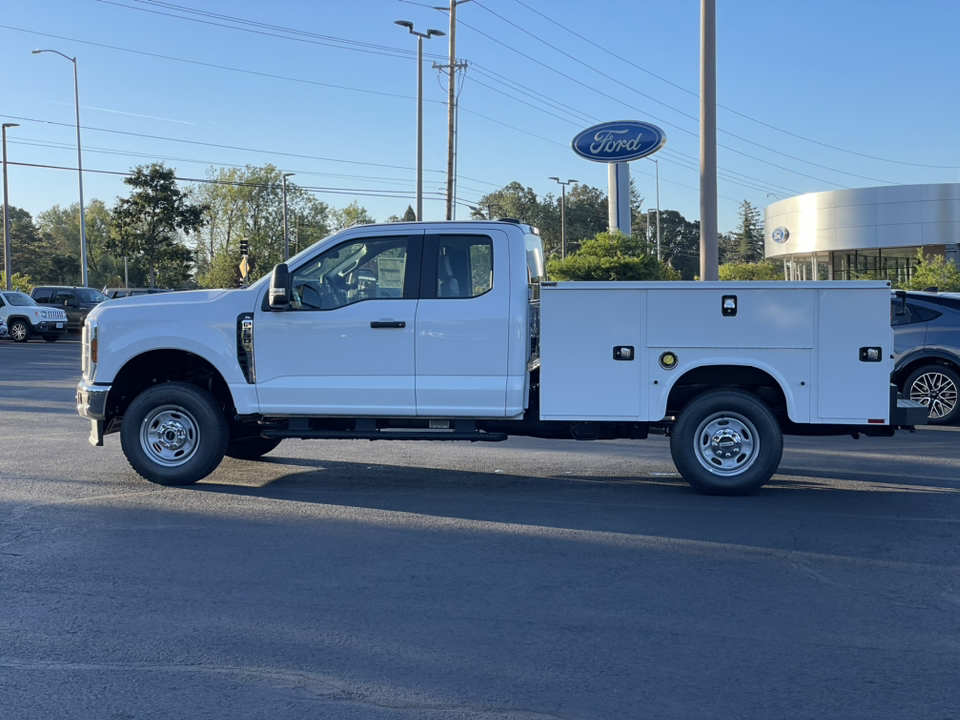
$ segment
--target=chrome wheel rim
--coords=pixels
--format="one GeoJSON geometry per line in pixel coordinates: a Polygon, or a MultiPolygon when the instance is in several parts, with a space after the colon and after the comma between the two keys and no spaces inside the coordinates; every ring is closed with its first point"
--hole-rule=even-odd
{"type": "Polygon", "coordinates": [[[175,405],[163,405],[150,412],[141,424],[140,436],[141,447],[150,460],[165,467],[175,467],[185,464],[195,455],[199,446],[200,436],[198,424],[192,415],[183,408],[175,405]]]}
{"type": "Polygon", "coordinates": [[[958,389],[956,383],[946,374],[934,370],[923,374],[916,378],[910,387],[910,399],[919,402],[929,408],[929,418],[939,419],[949,415],[956,408],[958,400],[958,389]]]}
{"type": "Polygon", "coordinates": [[[12,337],[15,341],[20,341],[24,340],[27,336],[27,331],[26,326],[18,322],[13,325],[10,329],[10,333],[12,337]]]}
{"type": "Polygon", "coordinates": [[[697,459],[703,467],[713,474],[724,477],[733,477],[741,474],[755,463],[760,450],[760,441],[758,432],[752,422],[744,416],[734,412],[719,412],[711,415],[701,422],[694,436],[694,449],[697,459]]]}

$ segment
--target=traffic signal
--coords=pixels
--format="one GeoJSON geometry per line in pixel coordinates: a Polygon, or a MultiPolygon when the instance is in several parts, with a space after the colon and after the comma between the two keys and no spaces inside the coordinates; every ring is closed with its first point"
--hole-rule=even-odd
{"type": "Polygon", "coordinates": [[[249,250],[248,241],[245,239],[240,239],[240,253],[242,256],[246,256],[249,254],[249,250]]]}

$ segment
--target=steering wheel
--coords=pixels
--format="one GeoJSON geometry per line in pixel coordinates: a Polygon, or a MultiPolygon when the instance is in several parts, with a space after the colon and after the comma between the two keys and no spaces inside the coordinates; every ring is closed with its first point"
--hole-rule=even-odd
{"type": "Polygon", "coordinates": [[[346,292],[336,284],[329,273],[322,278],[322,288],[325,296],[329,298],[333,307],[339,307],[347,304],[347,299],[346,292]]]}

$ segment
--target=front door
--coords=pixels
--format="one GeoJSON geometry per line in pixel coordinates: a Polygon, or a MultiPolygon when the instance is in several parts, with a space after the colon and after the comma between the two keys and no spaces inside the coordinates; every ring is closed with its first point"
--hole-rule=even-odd
{"type": "Polygon", "coordinates": [[[422,238],[422,234],[355,236],[290,269],[294,297],[288,310],[276,313],[259,307],[254,322],[254,352],[257,389],[261,412],[266,415],[331,415],[410,416],[416,413],[415,378],[415,333],[422,238]]]}

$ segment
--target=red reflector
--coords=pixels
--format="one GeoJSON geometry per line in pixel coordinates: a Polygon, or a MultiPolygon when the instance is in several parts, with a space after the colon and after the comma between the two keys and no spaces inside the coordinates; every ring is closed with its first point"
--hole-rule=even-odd
{"type": "Polygon", "coordinates": [[[885,421],[882,419],[869,419],[867,424],[884,424],[885,421]]]}

